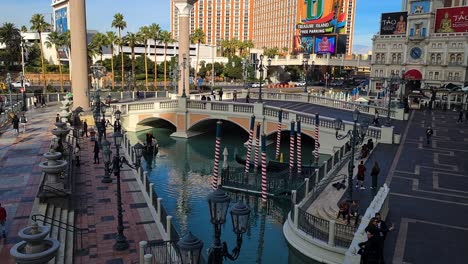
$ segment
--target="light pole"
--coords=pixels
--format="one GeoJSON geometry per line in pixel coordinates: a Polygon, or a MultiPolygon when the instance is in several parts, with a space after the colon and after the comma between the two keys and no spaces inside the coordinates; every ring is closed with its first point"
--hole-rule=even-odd
{"type": "Polygon", "coordinates": [[[245,58],[243,58],[241,62],[242,66],[243,74],[243,85],[245,89],[246,83],[246,66],[247,62],[245,58]]]}
{"type": "Polygon", "coordinates": [[[183,58],[182,65],[181,63],[182,73],[183,90],[182,97],[185,98],[187,96],[185,90],[185,81],[186,83],[185,76],[185,72],[187,64],[187,59],[184,54],[183,58]]]}
{"type": "MultiPolygon", "coordinates": [[[[259,61],[257,60],[255,64],[260,74],[259,87],[259,97],[258,102],[262,102],[262,88],[263,84],[262,83],[264,76],[264,71],[268,69],[266,65],[265,67],[263,64],[264,54],[260,55],[260,59],[259,61]]],[[[268,58],[267,62],[269,67],[270,65],[271,67],[271,58],[268,58]]]]}
{"type": "MultiPolygon", "coordinates": [[[[128,249],[129,243],[126,238],[124,234],[123,215],[121,193],[120,168],[125,164],[133,169],[137,169],[139,166],[139,160],[141,159],[143,148],[140,143],[139,147],[138,144],[134,146],[135,155],[137,160],[137,164],[130,164],[125,158],[120,156],[120,148],[122,143],[123,137],[122,133],[119,131],[114,133],[114,142],[116,149],[116,154],[113,158],[111,163],[109,163],[110,167],[109,172],[113,172],[116,177],[117,183],[117,203],[118,223],[117,230],[118,232],[115,239],[116,241],[113,247],[115,251],[122,251],[128,249]]],[[[110,162],[111,158],[110,156],[112,152],[105,150],[103,154],[107,156],[104,159],[110,162]]]]}
{"type": "Polygon", "coordinates": [[[312,81],[315,81],[314,74],[315,76],[315,62],[313,59],[312,64],[312,81]]]}
{"type": "Polygon", "coordinates": [[[303,68],[304,74],[303,78],[304,86],[304,93],[305,93],[309,92],[307,90],[307,73],[308,59],[304,58],[303,61],[303,68]]]}
{"type": "Polygon", "coordinates": [[[22,99],[23,103],[22,107],[22,111],[27,111],[26,104],[26,89],[24,83],[25,64],[24,59],[24,41],[22,38],[21,40],[20,46],[21,50],[21,64],[22,68],[21,79],[22,99]]]}
{"type": "Polygon", "coordinates": [[[392,74],[390,78],[390,84],[387,83],[388,100],[387,113],[387,118],[386,125],[387,127],[391,126],[391,110],[392,98],[392,94],[395,89],[394,88],[395,85],[400,85],[401,78],[396,74],[392,74]]]}
{"type": "Polygon", "coordinates": [[[326,85],[326,89],[328,89],[328,80],[330,76],[331,75],[327,72],[325,73],[326,85]]]}
{"type": "Polygon", "coordinates": [[[335,135],[337,140],[342,140],[348,137],[350,138],[351,150],[351,155],[350,160],[348,164],[348,200],[352,201],[353,199],[352,195],[353,183],[354,158],[355,152],[355,147],[364,141],[366,134],[367,136],[368,124],[369,124],[368,120],[364,120],[358,127],[357,123],[358,123],[360,114],[359,110],[355,109],[353,113],[353,129],[348,131],[345,135],[339,135],[339,131],[343,128],[343,121],[340,119],[335,119],[335,127],[336,133],[335,135]]]}
{"type": "Polygon", "coordinates": [[[176,244],[179,249],[182,264],[199,264],[200,262],[201,251],[203,247],[203,241],[202,241],[195,236],[190,232],[189,232],[176,244]]]}
{"type": "Polygon", "coordinates": [[[226,215],[231,199],[222,189],[218,188],[208,196],[208,201],[211,220],[215,232],[213,244],[208,251],[208,264],[222,264],[224,258],[228,258],[230,260],[236,260],[239,256],[242,243],[242,237],[249,227],[250,207],[239,201],[231,209],[231,216],[233,227],[233,231],[237,236],[236,247],[229,253],[226,242],[221,242],[221,227],[226,221],[226,215]]]}

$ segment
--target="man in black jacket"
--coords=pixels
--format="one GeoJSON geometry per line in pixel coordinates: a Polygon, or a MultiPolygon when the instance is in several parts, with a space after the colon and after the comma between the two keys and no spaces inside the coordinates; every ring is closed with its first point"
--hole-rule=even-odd
{"type": "Polygon", "coordinates": [[[361,263],[364,264],[378,264],[382,263],[381,260],[380,251],[381,253],[380,247],[380,243],[378,240],[377,234],[374,231],[374,229],[370,229],[366,231],[368,239],[367,241],[358,244],[360,248],[358,252],[361,256],[361,263]]]}

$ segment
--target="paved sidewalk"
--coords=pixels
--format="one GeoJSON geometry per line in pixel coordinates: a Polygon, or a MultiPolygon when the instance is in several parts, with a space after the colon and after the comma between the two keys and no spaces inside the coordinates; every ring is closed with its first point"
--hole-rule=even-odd
{"type": "Polygon", "coordinates": [[[445,263],[458,264],[467,263],[468,255],[468,223],[466,219],[468,215],[468,123],[457,124],[458,112],[448,111],[416,111],[411,118],[407,134],[402,139],[402,144],[399,148],[389,174],[387,181],[390,185],[390,210],[387,224],[394,223],[396,229],[388,235],[385,245],[385,253],[386,263],[445,263]],[[431,144],[427,144],[425,138],[425,129],[430,125],[434,130],[434,135],[431,144]]]}
{"type": "Polygon", "coordinates": [[[7,211],[7,238],[0,241],[0,263],[5,264],[14,263],[9,253],[10,248],[21,239],[17,235],[19,230],[27,226],[34,201],[40,183],[41,175],[41,170],[38,165],[40,162],[45,160],[42,155],[48,150],[53,135],[49,132],[54,127],[53,123],[58,106],[49,106],[45,108],[30,109],[26,114],[28,119],[27,132],[18,136],[14,135],[11,127],[4,133],[0,137],[0,202],[7,211]]]}
{"type": "MultiPolygon", "coordinates": [[[[138,251],[139,247],[138,243],[143,240],[158,240],[162,238],[141,192],[135,177],[135,172],[126,166],[123,167],[121,174],[121,185],[123,209],[124,233],[130,243],[130,249],[120,252],[113,250],[114,239],[117,232],[117,218],[116,177],[112,174],[113,183],[101,183],[104,173],[104,167],[101,150],[100,164],[94,164],[93,153],[94,142],[85,137],[82,142],[81,158],[82,162],[76,173],[76,191],[79,195],[76,199],[75,215],[76,219],[75,226],[89,230],[84,236],[83,241],[85,253],[80,255],[75,255],[75,264],[117,264],[138,263],[139,259],[138,251]]],[[[108,139],[112,145],[113,154],[116,153],[110,133],[108,139]]]]}

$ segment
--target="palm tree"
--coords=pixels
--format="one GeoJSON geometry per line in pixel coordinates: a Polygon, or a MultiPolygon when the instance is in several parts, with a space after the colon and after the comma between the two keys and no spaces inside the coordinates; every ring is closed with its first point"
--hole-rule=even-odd
{"type": "Polygon", "coordinates": [[[140,39],[140,42],[144,43],[144,54],[145,74],[145,84],[147,92],[149,90],[148,85],[148,69],[147,56],[148,40],[151,36],[150,35],[150,31],[148,26],[141,26],[139,30],[138,35],[140,39]]]}
{"type": "Polygon", "coordinates": [[[139,43],[139,39],[138,35],[134,33],[128,32],[126,36],[123,39],[124,43],[130,47],[131,51],[131,57],[133,85],[134,89],[136,87],[135,68],[135,46],[139,43]]]}
{"type": "Polygon", "coordinates": [[[159,25],[155,23],[154,23],[149,26],[149,34],[150,38],[154,41],[154,86],[156,90],[157,84],[157,44],[160,38],[161,29],[159,25]]]}
{"type": "Polygon", "coordinates": [[[197,28],[193,33],[190,38],[192,43],[196,43],[197,45],[197,50],[196,65],[195,72],[194,76],[196,77],[198,73],[199,56],[200,46],[201,43],[205,43],[205,40],[206,36],[202,28],[197,28]]]}
{"type": "Polygon", "coordinates": [[[250,53],[250,49],[254,48],[254,45],[252,41],[250,40],[244,40],[244,41],[240,43],[239,47],[240,51],[240,55],[243,57],[245,57],[249,55],[250,53]]]}
{"type": "Polygon", "coordinates": [[[100,60],[102,64],[103,60],[103,47],[108,46],[108,39],[106,35],[98,32],[93,36],[91,41],[91,45],[95,47],[98,52],[99,56],[100,54],[100,60]]]}
{"type": "Polygon", "coordinates": [[[122,33],[121,31],[127,27],[127,23],[124,21],[124,17],[122,13],[118,13],[114,15],[114,19],[112,22],[112,27],[118,29],[118,34],[120,46],[121,64],[121,89],[125,88],[124,87],[125,82],[124,77],[124,57],[122,43],[122,33]]]}
{"type": "Polygon", "coordinates": [[[111,61],[112,79],[112,89],[113,91],[115,87],[115,83],[114,64],[114,45],[116,45],[118,40],[118,38],[114,31],[108,31],[107,33],[106,31],[107,43],[110,47],[111,53],[111,61]]]}
{"type": "Polygon", "coordinates": [[[58,63],[60,78],[60,88],[61,92],[64,92],[63,84],[62,67],[59,52],[59,47],[63,46],[65,43],[64,35],[54,31],[49,34],[46,41],[45,42],[46,47],[50,49],[50,48],[54,47],[57,55],[57,59],[58,63]]]}
{"type": "Polygon", "coordinates": [[[21,27],[21,32],[26,33],[28,30],[26,26],[24,25],[22,26],[21,27]]]}
{"type": "Polygon", "coordinates": [[[15,27],[14,23],[4,23],[2,27],[0,27],[0,43],[3,43],[5,46],[5,52],[4,54],[6,65],[10,66],[19,61],[20,57],[20,47],[22,39],[19,29],[15,27]]]}
{"type": "MultiPolygon", "coordinates": [[[[167,50],[168,44],[175,42],[170,33],[170,32],[163,30],[160,34],[160,39],[164,44],[164,89],[167,90],[167,83],[166,85],[167,79],[167,62],[166,58],[167,54],[167,50]]],[[[197,58],[198,60],[198,55],[197,58]]]]}
{"type": "Polygon", "coordinates": [[[46,21],[45,23],[44,16],[41,14],[34,14],[31,19],[30,22],[32,24],[31,29],[32,31],[36,31],[39,35],[39,39],[40,43],[39,43],[41,54],[41,65],[42,69],[43,89],[43,93],[46,93],[46,87],[45,72],[44,57],[44,53],[42,43],[42,34],[40,34],[50,27],[50,26],[46,21]]]}

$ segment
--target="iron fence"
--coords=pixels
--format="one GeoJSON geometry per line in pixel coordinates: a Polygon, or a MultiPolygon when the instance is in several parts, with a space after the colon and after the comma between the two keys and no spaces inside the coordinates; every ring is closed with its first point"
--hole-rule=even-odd
{"type": "Polygon", "coordinates": [[[329,238],[329,221],[322,219],[311,214],[299,208],[298,217],[298,228],[314,238],[318,239],[322,241],[328,242],[329,238]]]}

